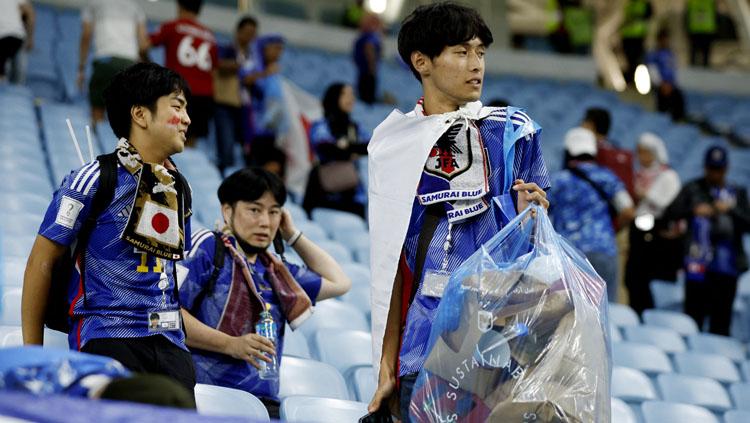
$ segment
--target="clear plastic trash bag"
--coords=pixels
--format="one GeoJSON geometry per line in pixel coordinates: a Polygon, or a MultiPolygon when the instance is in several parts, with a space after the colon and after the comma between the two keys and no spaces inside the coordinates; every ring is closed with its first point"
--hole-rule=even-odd
{"type": "Polygon", "coordinates": [[[410,418],[416,422],[454,423],[459,422],[610,422],[610,395],[611,357],[607,317],[606,285],[582,254],[556,233],[544,209],[539,206],[530,206],[453,272],[440,303],[430,336],[428,357],[416,381],[410,402],[410,418]]]}

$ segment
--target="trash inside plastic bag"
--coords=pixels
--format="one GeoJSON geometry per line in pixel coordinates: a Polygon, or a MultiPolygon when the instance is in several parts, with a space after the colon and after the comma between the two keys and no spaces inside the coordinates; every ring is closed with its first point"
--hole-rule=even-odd
{"type": "Polygon", "coordinates": [[[608,331],[606,285],[583,255],[556,233],[544,209],[539,206],[530,206],[453,272],[437,312],[430,336],[430,352],[413,390],[410,406],[410,418],[416,422],[456,423],[461,422],[610,422],[610,347],[608,331]]]}

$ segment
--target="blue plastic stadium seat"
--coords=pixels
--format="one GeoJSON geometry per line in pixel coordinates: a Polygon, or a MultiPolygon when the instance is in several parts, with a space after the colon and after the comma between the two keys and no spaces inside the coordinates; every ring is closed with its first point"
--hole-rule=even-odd
{"type": "Polygon", "coordinates": [[[311,356],[307,339],[303,333],[299,329],[294,331],[287,325],[284,334],[283,355],[309,359],[311,356]]]}
{"type": "MultiPolygon", "coordinates": [[[[655,307],[659,309],[678,310],[682,310],[682,304],[684,301],[684,288],[677,283],[657,280],[655,280],[650,283],[650,288],[654,301],[655,307]]],[[[681,173],[681,179],[686,180],[681,173]]]]}
{"type": "Polygon", "coordinates": [[[372,339],[369,332],[353,330],[344,330],[336,328],[321,328],[313,335],[312,342],[312,349],[314,358],[334,366],[344,376],[349,369],[355,366],[368,365],[372,363],[372,339]]]}
{"type": "Polygon", "coordinates": [[[689,335],[687,340],[691,350],[695,351],[720,354],[725,356],[736,362],[740,362],[746,359],[746,347],[737,340],[729,337],[719,335],[704,333],[689,335]]]}
{"type": "Polygon", "coordinates": [[[21,289],[9,289],[2,293],[2,307],[0,316],[0,324],[5,325],[14,325],[21,326],[21,289]]]}
{"type": "Polygon", "coordinates": [[[351,280],[353,285],[359,285],[370,286],[370,280],[371,282],[369,267],[356,263],[342,263],[341,266],[345,273],[351,280]]]}
{"type": "Polygon", "coordinates": [[[280,370],[280,386],[279,397],[284,398],[299,395],[305,395],[348,400],[348,389],[342,376],[333,366],[321,362],[294,357],[284,356],[281,361],[280,370]]]}
{"type": "Polygon", "coordinates": [[[614,325],[610,319],[609,323],[610,329],[610,336],[611,342],[622,342],[623,339],[619,328],[614,325]]]}
{"type": "Polygon", "coordinates": [[[369,325],[363,312],[351,305],[340,301],[330,300],[320,302],[316,305],[313,315],[298,328],[307,338],[309,343],[316,331],[321,328],[334,328],[358,330],[369,332],[369,325]]]}
{"type": "Polygon", "coordinates": [[[197,383],[194,389],[197,410],[199,414],[219,416],[232,416],[243,417],[250,420],[260,422],[269,422],[270,420],[267,410],[263,403],[255,396],[245,391],[226,387],[197,383]]]}
{"type": "Polygon", "coordinates": [[[694,320],[689,316],[683,313],[679,312],[664,310],[650,309],[643,312],[643,320],[646,325],[657,327],[663,327],[671,329],[683,336],[686,336],[700,332],[694,320]]]}
{"type": "Polygon", "coordinates": [[[339,264],[344,263],[352,262],[352,254],[346,247],[339,243],[334,241],[317,241],[316,244],[334,258],[339,264]]]}
{"type": "Polygon", "coordinates": [[[2,277],[0,278],[0,282],[5,289],[12,287],[22,287],[24,274],[26,265],[27,257],[7,257],[3,256],[0,260],[2,260],[2,277]]]}
{"type": "Polygon", "coordinates": [[[69,349],[68,336],[67,334],[54,330],[44,327],[44,340],[43,344],[44,348],[69,349]]]}
{"type": "Polygon", "coordinates": [[[724,423],[745,423],[750,422],[750,411],[738,410],[730,410],[724,414],[724,423]]]}
{"type": "Polygon", "coordinates": [[[367,228],[366,222],[359,216],[355,214],[337,210],[322,208],[316,208],[311,212],[312,220],[324,227],[329,235],[333,235],[334,232],[342,230],[358,230],[356,229],[366,230],[367,228]]]}
{"type": "Polygon", "coordinates": [[[367,403],[306,396],[296,396],[283,399],[280,409],[280,416],[282,421],[293,422],[320,423],[339,422],[357,422],[359,419],[367,414],[367,403]]]}
{"type": "Polygon", "coordinates": [[[670,402],[654,401],[649,401],[642,404],[642,409],[645,423],[720,423],[720,420],[710,411],[702,407],[693,405],[670,402]]]}
{"type": "Polygon", "coordinates": [[[612,375],[611,396],[619,398],[625,401],[638,403],[650,400],[658,400],[659,397],[651,381],[647,375],[640,371],[635,369],[619,366],[613,366],[612,375]]]}
{"type": "Polygon", "coordinates": [[[610,411],[612,423],[638,423],[638,419],[633,411],[630,406],[621,400],[617,398],[611,398],[611,411],[610,411]]]}
{"type": "Polygon", "coordinates": [[[750,383],[735,383],[730,386],[730,392],[735,404],[735,408],[745,410],[750,410],[750,383]]]}
{"type": "Polygon", "coordinates": [[[315,243],[323,242],[329,240],[328,236],[321,226],[311,221],[295,221],[295,224],[299,230],[303,232],[306,237],[315,243]]]}
{"type": "Polygon", "coordinates": [[[351,305],[362,311],[369,315],[371,311],[370,293],[371,291],[369,286],[361,285],[353,285],[349,292],[340,297],[340,301],[351,305]]]}
{"type": "Polygon", "coordinates": [[[377,386],[376,379],[372,365],[368,365],[356,366],[350,369],[345,376],[345,378],[349,384],[350,397],[359,401],[367,403],[372,399],[377,386]]]}
{"type": "Polygon", "coordinates": [[[284,204],[284,208],[286,208],[290,213],[295,223],[299,223],[300,222],[309,220],[306,211],[300,206],[290,201],[289,201],[284,204]]]}
{"type": "Polygon", "coordinates": [[[23,340],[21,326],[19,325],[6,325],[2,324],[4,325],[0,325],[0,348],[19,346],[23,346],[23,340]]]}
{"type": "Polygon", "coordinates": [[[673,371],[671,362],[665,353],[654,345],[626,342],[621,342],[612,344],[614,365],[633,368],[642,371],[650,376],[662,373],[670,373],[673,371]]]}
{"type": "Polygon", "coordinates": [[[609,320],[618,327],[632,326],[636,326],[640,324],[638,316],[632,308],[626,305],[615,303],[609,305],[609,320]]]}
{"type": "Polygon", "coordinates": [[[674,359],[675,367],[679,373],[696,376],[701,376],[711,378],[726,384],[737,382],[741,380],[740,374],[735,365],[729,358],[717,354],[694,352],[676,353],[674,359]]]}
{"type": "Polygon", "coordinates": [[[684,341],[677,332],[672,329],[648,326],[629,326],[624,328],[625,339],[631,342],[637,342],[649,344],[656,346],[668,353],[684,352],[687,348],[684,341]]]}
{"type": "Polygon", "coordinates": [[[696,405],[704,407],[716,412],[723,412],[732,408],[732,403],[726,391],[719,382],[709,378],[679,374],[662,374],[657,377],[658,385],[664,400],[669,401],[696,405]]]}
{"type": "Polygon", "coordinates": [[[740,366],[742,375],[743,375],[744,380],[750,382],[750,361],[743,361],[740,366]]]}

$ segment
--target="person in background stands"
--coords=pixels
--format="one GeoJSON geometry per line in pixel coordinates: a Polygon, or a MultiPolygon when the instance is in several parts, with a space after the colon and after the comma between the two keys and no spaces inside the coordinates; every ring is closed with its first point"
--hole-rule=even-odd
{"type": "Polygon", "coordinates": [[[34,43],[34,22],[35,18],[33,6],[30,1],[24,0],[0,0],[0,84],[6,80],[6,63],[16,55],[24,44],[27,50],[33,49],[34,43]]]}
{"type": "Polygon", "coordinates": [[[240,73],[252,65],[252,55],[251,46],[256,37],[258,24],[256,18],[249,16],[245,16],[237,23],[234,40],[230,44],[218,46],[218,63],[214,81],[215,92],[214,97],[216,104],[215,117],[218,167],[223,176],[226,168],[234,165],[234,146],[238,143],[242,146],[243,136],[243,104],[249,104],[249,96],[241,85],[240,73]]]}
{"type": "Polygon", "coordinates": [[[140,54],[148,44],[145,13],[135,0],[126,0],[115,2],[108,0],[90,0],[81,12],[82,29],[80,43],[77,77],[77,83],[80,90],[84,88],[86,68],[92,38],[94,42],[92,72],[88,88],[88,97],[91,108],[91,120],[93,125],[105,119],[105,106],[103,91],[117,72],[130,66],[140,59],[140,54]]]}
{"type": "Polygon", "coordinates": [[[382,56],[382,24],[378,16],[374,14],[367,14],[362,19],[360,23],[360,34],[354,43],[353,54],[354,61],[358,72],[358,79],[357,86],[359,99],[368,104],[372,104],[376,102],[378,86],[378,72],[379,66],[382,56]]]}
{"type": "Polygon", "coordinates": [[[748,260],[744,250],[742,239],[744,234],[750,231],[750,209],[746,188],[727,182],[726,177],[729,164],[728,152],[725,148],[716,146],[706,150],[704,162],[704,176],[687,183],[664,214],[670,220],[688,219],[688,234],[686,241],[685,271],[686,275],[684,312],[694,318],[699,329],[703,328],[705,318],[709,318],[709,332],[729,336],[738,275],[748,269],[748,260]]]}
{"type": "Polygon", "coordinates": [[[360,198],[364,195],[358,174],[357,159],[361,156],[366,155],[368,136],[362,132],[358,124],[351,119],[350,115],[354,106],[355,99],[352,86],[341,83],[333,83],[326,91],[323,98],[324,118],[313,123],[310,130],[310,140],[318,160],[319,165],[312,170],[302,207],[309,213],[316,207],[332,208],[351,212],[364,217],[364,205],[360,198]]]}
{"type": "Polygon", "coordinates": [[[676,280],[676,270],[681,267],[682,258],[681,245],[676,226],[662,218],[665,210],[672,202],[680,191],[681,183],[678,174],[669,167],[667,151],[663,141],[656,135],[648,132],[641,135],[637,147],[637,154],[639,165],[635,175],[636,216],[629,232],[630,245],[625,273],[625,284],[628,290],[630,306],[640,314],[646,309],[655,307],[650,290],[650,283],[652,279],[676,280]]]}
{"type": "Polygon", "coordinates": [[[202,138],[208,136],[209,124],[214,114],[214,103],[213,70],[217,62],[217,51],[215,38],[211,30],[199,22],[198,17],[202,6],[203,0],[177,0],[177,19],[165,23],[154,33],[150,35],[150,46],[157,46],[163,45],[165,49],[165,61],[166,67],[175,71],[188,81],[192,95],[190,100],[188,113],[191,117],[192,123],[189,128],[187,146],[193,146],[198,138],[202,138]]]}
{"type": "Polygon", "coordinates": [[[616,302],[618,293],[618,271],[617,256],[618,252],[613,221],[621,227],[629,223],[634,214],[633,201],[619,178],[607,168],[596,163],[597,147],[594,133],[584,128],[572,128],[565,136],[565,156],[564,169],[553,174],[549,197],[554,206],[550,208],[550,217],[557,232],[564,237],[585,254],[597,272],[607,284],[609,302],[616,302]]]}

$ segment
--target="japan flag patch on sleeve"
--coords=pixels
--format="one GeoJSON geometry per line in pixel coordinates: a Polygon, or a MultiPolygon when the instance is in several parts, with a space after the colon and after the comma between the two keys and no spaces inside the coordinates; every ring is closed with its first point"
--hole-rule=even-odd
{"type": "Polygon", "coordinates": [[[83,203],[70,197],[63,195],[56,217],[55,223],[69,229],[73,229],[79,214],[83,207],[83,203]]]}
{"type": "Polygon", "coordinates": [[[178,247],[180,241],[179,230],[178,215],[177,211],[168,208],[151,201],[146,201],[143,208],[142,213],[135,231],[140,235],[153,238],[163,243],[174,247],[178,247]]]}

